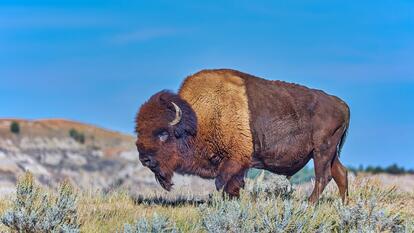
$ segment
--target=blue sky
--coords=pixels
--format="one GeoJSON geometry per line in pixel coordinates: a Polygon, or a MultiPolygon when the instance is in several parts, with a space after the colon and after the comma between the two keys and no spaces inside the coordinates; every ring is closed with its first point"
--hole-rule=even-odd
{"type": "Polygon", "coordinates": [[[177,90],[184,77],[204,68],[233,68],[269,79],[278,79],[302,84],[329,92],[340,97],[349,103],[352,115],[350,132],[342,156],[344,163],[350,165],[388,165],[395,162],[414,169],[414,49],[414,1],[253,1],[129,1],[125,0],[111,1],[15,1],[2,0],[0,4],[0,117],[39,118],[68,118],[132,134],[134,116],[141,103],[155,92],[164,89],[177,90]]]}

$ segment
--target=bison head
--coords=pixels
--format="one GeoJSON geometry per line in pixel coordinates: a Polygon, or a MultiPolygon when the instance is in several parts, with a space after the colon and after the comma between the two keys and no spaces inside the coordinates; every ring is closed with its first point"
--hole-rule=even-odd
{"type": "Polygon", "coordinates": [[[194,112],[187,102],[182,99],[177,95],[167,91],[162,91],[152,96],[146,103],[141,106],[136,118],[136,125],[137,139],[136,144],[139,154],[139,158],[142,164],[150,169],[154,173],[157,180],[163,188],[169,191],[173,185],[171,181],[174,171],[179,167],[183,166],[185,154],[190,150],[189,143],[192,137],[196,135],[197,120],[194,112]]]}

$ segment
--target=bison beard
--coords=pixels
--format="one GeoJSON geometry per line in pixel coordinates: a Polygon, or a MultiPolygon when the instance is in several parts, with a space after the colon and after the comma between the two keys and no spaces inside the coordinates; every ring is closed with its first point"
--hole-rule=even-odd
{"type": "Polygon", "coordinates": [[[339,154],[344,142],[349,123],[350,114],[347,104],[335,96],[329,95],[319,90],[310,89],[299,85],[278,81],[269,81],[237,71],[224,69],[222,70],[207,70],[196,73],[185,80],[178,94],[162,91],[152,96],[140,109],[136,117],[137,147],[140,154],[140,160],[154,172],[156,179],[165,190],[171,190],[172,184],[171,180],[174,172],[197,175],[206,178],[216,179],[215,184],[218,189],[222,189],[231,196],[238,196],[240,188],[244,187],[244,177],[248,169],[252,167],[266,170],[278,174],[290,176],[294,174],[307,164],[310,159],[314,159],[315,175],[315,186],[309,200],[315,203],[332,177],[337,184],[344,202],[348,192],[347,169],[339,162],[339,154]]]}
{"type": "Polygon", "coordinates": [[[156,180],[157,180],[162,187],[163,188],[168,191],[170,191],[173,184],[171,181],[171,178],[173,177],[165,175],[163,172],[159,171],[155,172],[156,171],[153,171],[155,175],[156,180]]]}

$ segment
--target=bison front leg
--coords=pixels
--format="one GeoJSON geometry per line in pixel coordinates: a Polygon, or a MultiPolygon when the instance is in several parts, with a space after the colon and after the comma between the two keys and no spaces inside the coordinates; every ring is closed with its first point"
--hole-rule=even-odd
{"type": "Polygon", "coordinates": [[[219,168],[218,176],[217,176],[215,181],[216,189],[221,190],[224,186],[224,192],[228,194],[231,197],[239,197],[240,188],[243,188],[245,183],[244,178],[246,172],[248,168],[248,166],[240,164],[241,163],[237,161],[233,161],[229,159],[223,162],[219,168]]]}
{"type": "Polygon", "coordinates": [[[230,196],[231,197],[239,197],[240,192],[240,188],[244,188],[245,183],[244,180],[244,176],[245,172],[243,172],[232,177],[227,183],[224,188],[224,192],[230,196]]]}

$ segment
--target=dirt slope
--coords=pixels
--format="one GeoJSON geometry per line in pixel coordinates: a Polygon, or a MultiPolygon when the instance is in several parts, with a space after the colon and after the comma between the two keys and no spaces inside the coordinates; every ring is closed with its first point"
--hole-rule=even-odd
{"type": "MultiPolygon", "coordinates": [[[[43,185],[57,186],[58,182],[66,178],[71,180],[76,186],[83,190],[98,189],[105,191],[122,188],[130,191],[139,193],[148,190],[161,191],[152,174],[149,170],[141,166],[132,136],[104,129],[94,126],[61,119],[32,120],[10,119],[0,119],[0,194],[13,192],[16,178],[27,170],[31,171],[43,185]],[[12,133],[10,127],[13,122],[18,122],[20,133],[12,133]],[[71,131],[83,136],[84,142],[70,135],[71,131]]],[[[192,177],[177,176],[175,180],[177,188],[186,187],[205,187],[210,190],[212,186],[211,182],[192,177]]]]}

